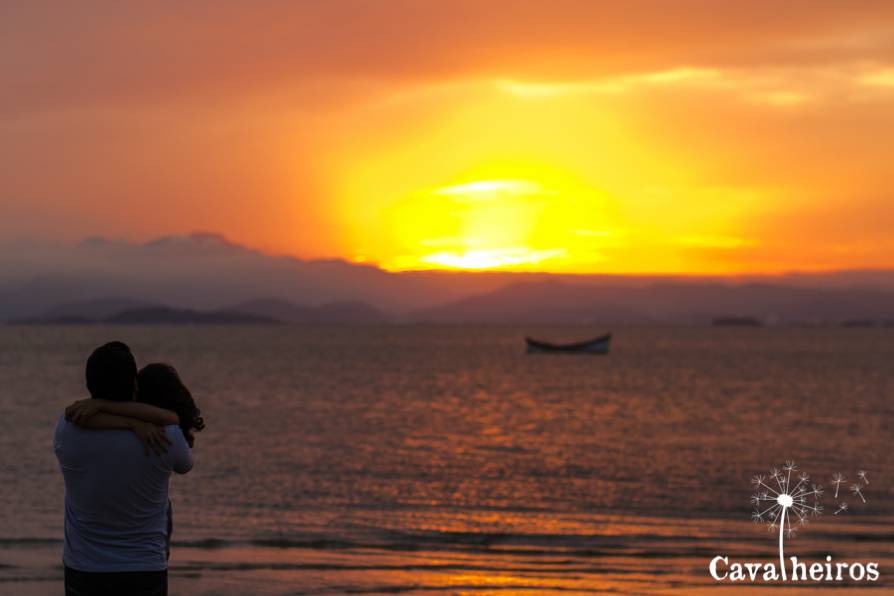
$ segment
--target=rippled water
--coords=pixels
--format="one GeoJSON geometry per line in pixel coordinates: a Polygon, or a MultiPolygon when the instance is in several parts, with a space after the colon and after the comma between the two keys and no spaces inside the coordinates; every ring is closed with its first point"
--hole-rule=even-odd
{"type": "Polygon", "coordinates": [[[749,522],[750,477],[792,459],[827,488],[826,513],[787,543],[787,550],[804,558],[882,561],[881,586],[892,586],[894,495],[889,454],[894,416],[894,329],[805,329],[641,328],[616,330],[611,356],[524,354],[523,335],[574,339],[599,334],[603,329],[421,326],[367,328],[271,327],[0,327],[0,593],[59,593],[63,486],[50,445],[54,422],[67,402],[83,397],[83,361],[95,345],[114,338],[130,343],[140,363],[163,360],[176,365],[204,411],[208,428],[198,436],[195,471],[172,482],[175,517],[175,548],[171,569],[173,593],[409,593],[690,592],[713,584],[706,565],[715,554],[769,561],[778,556],[774,535],[749,522]],[[858,468],[869,471],[868,503],[853,502],[847,515],[833,516],[829,480],[836,470],[853,477],[858,468]]]}

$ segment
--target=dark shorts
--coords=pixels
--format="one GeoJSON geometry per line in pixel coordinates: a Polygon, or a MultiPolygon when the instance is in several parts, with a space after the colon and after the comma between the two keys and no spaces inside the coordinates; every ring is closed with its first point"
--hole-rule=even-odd
{"type": "Polygon", "coordinates": [[[167,596],[167,571],[102,573],[84,572],[72,569],[65,566],[65,596],[167,596]]]}

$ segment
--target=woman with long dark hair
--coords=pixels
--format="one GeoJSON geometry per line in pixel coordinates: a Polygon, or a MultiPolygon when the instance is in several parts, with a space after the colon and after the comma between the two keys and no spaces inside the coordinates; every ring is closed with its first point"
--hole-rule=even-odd
{"type": "Polygon", "coordinates": [[[183,432],[190,446],[194,446],[195,432],[203,430],[204,424],[200,409],[196,405],[189,390],[182,381],[176,369],[168,363],[152,363],[144,367],[138,372],[137,381],[137,398],[139,402],[151,405],[166,410],[174,412],[178,418],[178,424],[183,432]]]}

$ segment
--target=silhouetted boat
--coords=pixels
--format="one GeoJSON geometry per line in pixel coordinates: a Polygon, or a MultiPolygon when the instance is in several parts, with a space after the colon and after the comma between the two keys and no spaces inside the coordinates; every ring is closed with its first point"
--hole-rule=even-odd
{"type": "Polygon", "coordinates": [[[564,344],[557,344],[536,340],[526,336],[527,350],[530,353],[542,353],[546,352],[569,353],[608,354],[611,334],[608,334],[586,341],[564,344]]]}

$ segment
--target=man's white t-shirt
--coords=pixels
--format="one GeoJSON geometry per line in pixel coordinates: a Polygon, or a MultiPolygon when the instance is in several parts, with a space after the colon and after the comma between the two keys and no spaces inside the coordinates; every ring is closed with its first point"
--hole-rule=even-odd
{"type": "Polygon", "coordinates": [[[66,484],[63,564],[73,569],[86,572],[160,571],[167,568],[166,544],[168,516],[168,487],[171,471],[182,474],[193,468],[191,452],[180,428],[174,424],[164,428],[171,444],[164,455],[145,454],[143,445],[133,432],[124,430],[90,430],[77,427],[61,417],[57,425],[54,437],[54,449],[66,484]]]}

